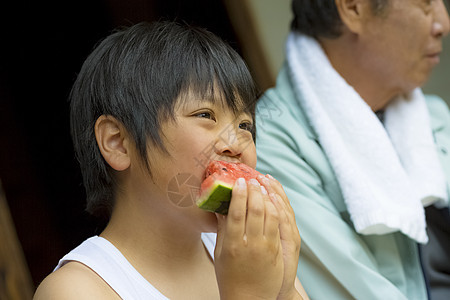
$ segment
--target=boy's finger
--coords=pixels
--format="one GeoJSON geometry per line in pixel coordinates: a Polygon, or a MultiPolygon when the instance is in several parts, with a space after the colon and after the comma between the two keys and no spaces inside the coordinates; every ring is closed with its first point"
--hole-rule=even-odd
{"type": "Polygon", "coordinates": [[[290,221],[283,204],[283,200],[281,198],[278,194],[272,193],[269,197],[276,208],[278,213],[279,223],[280,236],[282,240],[289,238],[289,237],[291,233],[292,229],[290,221]]]}
{"type": "Polygon", "coordinates": [[[264,202],[265,206],[265,215],[264,232],[264,236],[269,240],[279,240],[280,238],[279,221],[279,215],[278,210],[270,200],[264,202]]]}
{"type": "Polygon", "coordinates": [[[298,246],[298,250],[299,252],[301,242],[301,238],[295,221],[295,216],[289,212],[286,208],[286,204],[284,202],[278,194],[270,194],[270,198],[273,203],[278,210],[280,222],[280,236],[281,240],[292,241],[298,246]]]}
{"type": "Polygon", "coordinates": [[[264,232],[264,227],[265,209],[264,200],[262,195],[261,186],[255,179],[250,179],[248,186],[248,203],[247,212],[246,231],[247,237],[249,240],[253,237],[262,236],[264,232]]]}
{"type": "Polygon", "coordinates": [[[288,215],[290,223],[295,225],[296,227],[295,220],[295,216],[293,210],[285,193],[284,190],[279,182],[274,179],[270,179],[274,177],[267,177],[271,175],[262,176],[262,175],[258,177],[258,181],[263,185],[270,195],[271,194],[277,194],[280,196],[280,200],[284,203],[282,203],[283,207],[288,215]]]}
{"type": "Polygon", "coordinates": [[[263,186],[268,193],[268,194],[275,193],[277,193],[276,192],[272,186],[269,179],[266,177],[262,175],[259,175],[257,179],[259,183],[263,186]]]}
{"type": "MultiPolygon", "coordinates": [[[[291,206],[288,198],[281,183],[271,176],[271,175],[267,174],[265,177],[269,182],[270,187],[271,185],[271,191],[275,191],[278,195],[279,194],[285,205],[287,210],[290,214],[294,215],[294,212],[291,206]]],[[[270,191],[269,194],[271,193],[270,191]]]]}
{"type": "Polygon", "coordinates": [[[287,197],[286,196],[287,201],[284,201],[280,195],[279,200],[280,200],[280,204],[283,208],[290,224],[292,227],[296,227],[295,213],[294,212],[291,206],[287,197]]]}
{"type": "Polygon", "coordinates": [[[232,193],[232,197],[226,219],[226,227],[227,235],[231,238],[243,238],[245,231],[247,204],[248,191],[247,193],[247,185],[244,178],[238,178],[235,183],[233,187],[232,193]]]}

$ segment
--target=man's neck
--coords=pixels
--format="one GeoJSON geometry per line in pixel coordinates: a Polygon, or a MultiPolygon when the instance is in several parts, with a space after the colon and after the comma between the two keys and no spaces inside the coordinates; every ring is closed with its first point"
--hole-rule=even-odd
{"type": "Polygon", "coordinates": [[[350,34],[345,34],[337,39],[320,39],[319,42],[324,50],[331,64],[334,68],[374,111],[380,110],[386,107],[389,102],[398,95],[401,94],[401,90],[389,85],[382,74],[377,73],[365,68],[365,58],[360,54],[364,51],[358,50],[358,46],[357,36],[350,34]]]}

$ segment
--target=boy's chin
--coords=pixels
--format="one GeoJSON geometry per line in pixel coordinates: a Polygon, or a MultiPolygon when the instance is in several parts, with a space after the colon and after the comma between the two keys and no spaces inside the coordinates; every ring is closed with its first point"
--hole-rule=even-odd
{"type": "Polygon", "coordinates": [[[207,219],[206,224],[204,229],[202,229],[202,232],[207,232],[216,233],[217,231],[217,218],[215,214],[211,212],[203,211],[202,211],[207,219]]]}

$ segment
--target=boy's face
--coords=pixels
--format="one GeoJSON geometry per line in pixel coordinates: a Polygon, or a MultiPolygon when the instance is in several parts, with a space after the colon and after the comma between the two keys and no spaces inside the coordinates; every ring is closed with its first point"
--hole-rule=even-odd
{"type": "Polygon", "coordinates": [[[149,150],[149,160],[152,173],[152,178],[161,195],[162,201],[168,202],[174,211],[184,210],[180,215],[186,216],[192,213],[197,217],[190,219],[201,220],[210,220],[200,224],[203,231],[216,230],[216,218],[213,214],[200,210],[195,204],[200,185],[205,175],[205,169],[211,160],[220,160],[245,163],[252,168],[256,168],[256,150],[251,131],[253,124],[251,115],[243,112],[234,113],[224,102],[219,100],[214,103],[199,100],[193,96],[189,96],[175,107],[176,121],[166,120],[161,127],[161,133],[168,154],[158,150],[149,150]],[[208,224],[205,229],[204,224],[208,224]]]}

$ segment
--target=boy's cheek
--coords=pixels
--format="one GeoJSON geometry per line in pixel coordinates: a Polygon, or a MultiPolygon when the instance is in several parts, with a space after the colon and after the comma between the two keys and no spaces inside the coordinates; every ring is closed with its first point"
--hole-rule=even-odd
{"type": "Polygon", "coordinates": [[[255,145],[252,141],[245,149],[243,152],[242,158],[241,162],[242,162],[253,168],[256,168],[257,158],[256,149],[255,145]]]}

